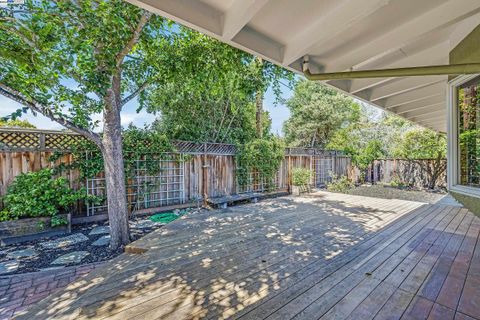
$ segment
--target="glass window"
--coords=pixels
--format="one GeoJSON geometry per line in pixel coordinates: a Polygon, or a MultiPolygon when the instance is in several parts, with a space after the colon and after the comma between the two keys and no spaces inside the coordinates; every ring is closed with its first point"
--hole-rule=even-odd
{"type": "Polygon", "coordinates": [[[458,120],[459,166],[459,184],[465,186],[480,187],[480,77],[478,77],[458,87],[457,98],[458,96],[458,120]]]}

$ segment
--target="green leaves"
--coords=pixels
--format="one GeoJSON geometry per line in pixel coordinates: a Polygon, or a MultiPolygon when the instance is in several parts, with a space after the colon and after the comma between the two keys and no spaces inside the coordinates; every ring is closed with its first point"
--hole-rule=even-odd
{"type": "Polygon", "coordinates": [[[241,146],[239,153],[237,156],[237,177],[240,185],[245,185],[249,183],[248,178],[250,173],[257,171],[267,184],[267,188],[271,184],[285,156],[285,146],[283,140],[272,136],[271,138],[255,139],[241,146]]]}
{"type": "Polygon", "coordinates": [[[1,215],[3,220],[9,220],[32,217],[45,217],[49,216],[54,217],[62,210],[66,211],[75,203],[79,200],[86,199],[86,194],[84,190],[76,191],[72,190],[69,186],[68,180],[62,177],[54,178],[52,169],[45,169],[35,172],[31,172],[17,176],[12,184],[8,187],[7,192],[3,199],[5,204],[5,209],[1,215]]]}
{"type": "Polygon", "coordinates": [[[291,117],[285,122],[284,129],[287,144],[293,146],[325,148],[330,140],[337,131],[348,126],[349,124],[358,120],[360,113],[360,106],[350,98],[320,83],[305,80],[301,80],[295,85],[294,95],[287,101],[287,105],[291,112],[291,117]]]}

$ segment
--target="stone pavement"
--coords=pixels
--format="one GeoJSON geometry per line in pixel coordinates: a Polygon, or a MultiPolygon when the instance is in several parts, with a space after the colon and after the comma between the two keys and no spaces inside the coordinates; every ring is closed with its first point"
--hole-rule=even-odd
{"type": "Polygon", "coordinates": [[[81,277],[87,274],[94,269],[105,263],[103,262],[84,265],[61,268],[51,268],[47,270],[36,272],[17,275],[3,276],[0,277],[0,319],[10,319],[16,313],[37,302],[81,277]]]}

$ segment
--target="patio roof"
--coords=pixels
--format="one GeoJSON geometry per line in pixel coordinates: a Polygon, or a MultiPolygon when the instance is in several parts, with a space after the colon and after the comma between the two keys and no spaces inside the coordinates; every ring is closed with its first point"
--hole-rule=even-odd
{"type": "MultiPolygon", "coordinates": [[[[449,64],[449,52],[480,23],[480,0],[337,0],[298,1],[282,0],[128,0],[132,3],[207,34],[227,43],[301,74],[304,57],[308,55],[310,71],[314,73],[440,65],[449,64]]],[[[421,76],[410,78],[382,78],[328,81],[327,83],[357,98],[436,130],[446,131],[446,94],[447,76],[421,76]]]]}

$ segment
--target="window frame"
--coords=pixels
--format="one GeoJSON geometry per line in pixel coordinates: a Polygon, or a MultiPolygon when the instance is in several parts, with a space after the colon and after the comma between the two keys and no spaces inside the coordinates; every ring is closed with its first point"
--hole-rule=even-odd
{"type": "Polygon", "coordinates": [[[458,87],[479,76],[480,74],[474,74],[470,75],[465,75],[459,76],[448,82],[447,95],[447,116],[448,121],[447,126],[447,172],[448,190],[470,196],[480,198],[480,188],[471,187],[458,184],[459,179],[460,165],[459,159],[460,151],[458,140],[458,119],[459,115],[457,103],[458,97],[457,95],[458,87]]]}

